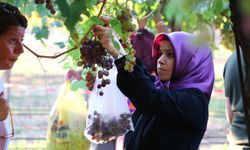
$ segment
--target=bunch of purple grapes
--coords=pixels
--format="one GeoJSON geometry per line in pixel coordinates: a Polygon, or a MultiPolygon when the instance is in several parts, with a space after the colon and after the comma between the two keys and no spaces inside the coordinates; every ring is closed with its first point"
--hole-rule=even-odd
{"type": "MultiPolygon", "coordinates": [[[[92,41],[92,39],[84,40],[80,49],[81,57],[80,56],[81,60],[76,64],[79,66],[83,66],[84,70],[86,68],[91,68],[91,70],[86,74],[95,74],[96,68],[95,66],[98,65],[96,66],[102,67],[102,69],[98,71],[98,75],[97,75],[99,79],[102,79],[100,84],[97,85],[97,88],[100,89],[108,84],[110,84],[110,80],[109,79],[105,79],[104,76],[106,76],[106,78],[109,74],[108,70],[109,70],[114,66],[112,65],[113,61],[112,56],[110,55],[102,45],[100,41],[99,41],[94,38],[92,41]]],[[[93,89],[93,85],[95,78],[91,78],[92,79],[91,81],[89,76],[88,80],[86,75],[85,82],[86,80],[86,86],[91,90],[93,89]]],[[[101,91],[98,93],[102,96],[104,93],[101,91]]]]}
{"type": "Polygon", "coordinates": [[[45,7],[49,10],[50,10],[51,15],[52,14],[55,14],[56,12],[52,1],[50,0],[35,0],[35,4],[44,4],[46,1],[46,3],[45,7]]]}
{"type": "MultiPolygon", "coordinates": [[[[90,90],[92,90],[94,86],[95,78],[94,74],[90,71],[88,71],[86,76],[84,80],[86,81],[86,87],[90,90]]],[[[93,65],[92,70],[95,68],[93,65]]]]}

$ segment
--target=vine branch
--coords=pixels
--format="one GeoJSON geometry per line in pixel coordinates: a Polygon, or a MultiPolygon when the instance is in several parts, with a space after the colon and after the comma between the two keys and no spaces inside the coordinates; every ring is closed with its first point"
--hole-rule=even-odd
{"type": "MultiPolygon", "coordinates": [[[[78,48],[78,46],[76,45],[72,48],[63,52],[62,52],[58,54],[56,54],[53,56],[40,55],[35,52],[27,46],[24,44],[22,44],[25,48],[37,57],[40,58],[46,58],[55,59],[61,56],[74,50],[78,48]]],[[[100,18],[101,15],[105,5],[107,1],[108,0],[103,0],[103,2],[100,10],[98,14],[98,18],[100,18]]],[[[91,27],[85,34],[81,40],[81,42],[86,39],[88,35],[91,31],[93,29],[94,25],[91,26],[91,27]]]]}

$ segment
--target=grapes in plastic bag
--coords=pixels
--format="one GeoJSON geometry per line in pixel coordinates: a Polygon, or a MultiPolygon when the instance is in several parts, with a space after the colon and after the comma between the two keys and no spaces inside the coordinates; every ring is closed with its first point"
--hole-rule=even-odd
{"type": "Polygon", "coordinates": [[[96,78],[95,84],[89,100],[88,114],[86,124],[85,135],[91,142],[96,143],[105,143],[114,139],[124,134],[130,130],[135,130],[132,123],[130,111],[127,102],[127,97],[123,95],[117,86],[116,78],[117,74],[117,70],[115,66],[114,66],[109,70],[109,74],[106,78],[110,79],[110,83],[103,88],[99,89],[97,85],[101,84],[101,79],[96,78]],[[104,94],[100,94],[100,92],[103,93],[104,94]]]}

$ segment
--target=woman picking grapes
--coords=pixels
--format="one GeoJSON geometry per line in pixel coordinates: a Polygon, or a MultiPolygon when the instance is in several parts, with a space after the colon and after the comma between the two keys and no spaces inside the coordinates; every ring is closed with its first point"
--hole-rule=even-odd
{"type": "Polygon", "coordinates": [[[214,80],[214,71],[211,51],[207,45],[198,45],[194,44],[194,35],[184,32],[162,33],[157,35],[153,44],[153,57],[157,65],[155,67],[157,78],[150,75],[142,66],[138,58],[132,72],[125,71],[124,67],[126,60],[122,46],[119,51],[115,49],[110,36],[110,28],[104,26],[96,25],[94,29],[94,34],[100,39],[102,44],[114,57],[118,72],[117,79],[117,84],[120,90],[128,97],[129,97],[136,108],[136,110],[132,117],[135,129],[136,130],[128,132],[125,136],[124,148],[127,150],[156,150],[154,149],[194,150],[198,148],[207,126],[208,114],[208,105],[210,98],[214,80]]]}

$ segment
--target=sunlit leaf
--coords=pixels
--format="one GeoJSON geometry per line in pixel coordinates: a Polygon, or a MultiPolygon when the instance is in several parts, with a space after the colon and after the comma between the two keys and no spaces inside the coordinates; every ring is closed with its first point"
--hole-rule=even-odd
{"type": "Polygon", "coordinates": [[[55,2],[58,6],[60,11],[61,11],[63,17],[66,18],[65,23],[66,26],[69,31],[75,30],[74,29],[74,28],[77,22],[79,22],[80,18],[80,15],[83,13],[87,15],[89,14],[87,10],[86,9],[90,4],[90,2],[82,0],[76,0],[69,5],[67,1],[65,0],[56,0],[55,2]]]}
{"type": "Polygon", "coordinates": [[[65,62],[63,66],[64,69],[68,69],[72,67],[71,66],[69,62],[65,62]]]}
{"type": "Polygon", "coordinates": [[[76,81],[78,80],[73,80],[71,83],[71,90],[75,91],[79,89],[87,89],[85,85],[86,85],[86,82],[84,80],[76,81]]]}
{"type": "Polygon", "coordinates": [[[63,42],[56,42],[55,45],[57,45],[60,49],[61,47],[61,49],[65,47],[65,43],[63,42]]]}
{"type": "Polygon", "coordinates": [[[214,11],[215,14],[219,14],[222,10],[224,6],[223,1],[224,0],[215,0],[214,3],[214,7],[213,5],[214,11]]]}
{"type": "Polygon", "coordinates": [[[32,31],[32,34],[35,34],[36,39],[40,40],[45,39],[47,39],[49,35],[49,31],[47,26],[42,26],[42,28],[38,27],[34,27],[32,31]]]}
{"type": "Polygon", "coordinates": [[[112,19],[110,22],[111,25],[114,30],[118,35],[119,36],[121,37],[122,35],[122,30],[120,21],[116,19],[112,19]]]}

